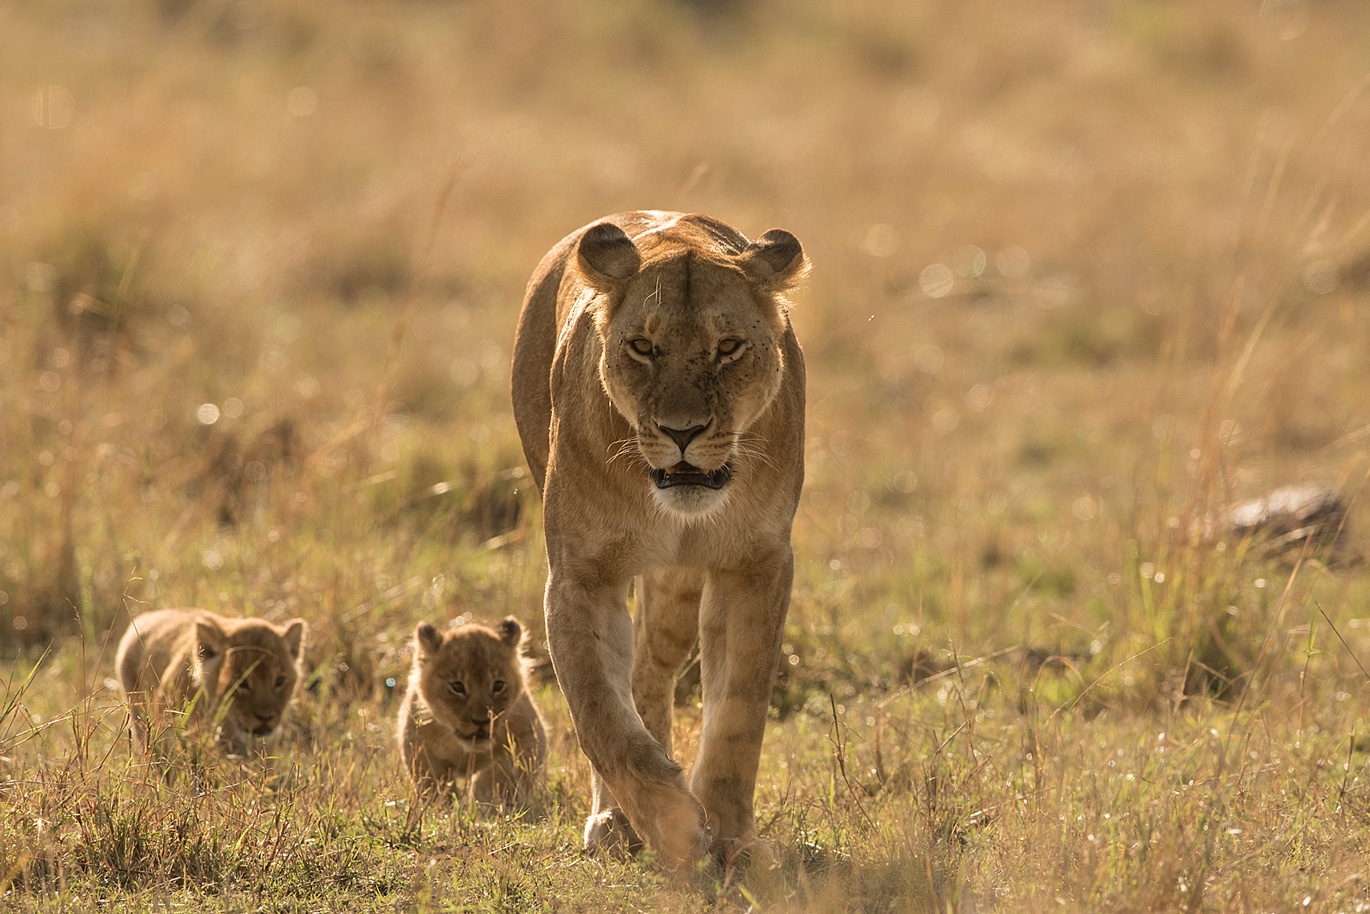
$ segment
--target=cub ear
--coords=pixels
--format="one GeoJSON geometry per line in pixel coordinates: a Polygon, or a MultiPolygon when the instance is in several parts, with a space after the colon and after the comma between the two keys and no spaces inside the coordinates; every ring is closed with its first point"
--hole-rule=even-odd
{"type": "Polygon", "coordinates": [[[202,661],[211,660],[223,653],[226,648],[227,636],[215,621],[208,619],[201,618],[195,620],[194,635],[198,656],[202,661]]]}
{"type": "Polygon", "coordinates": [[[287,622],[281,634],[291,654],[297,658],[301,657],[303,652],[303,639],[306,629],[306,622],[300,617],[287,622]]]}
{"type": "Polygon", "coordinates": [[[637,273],[641,266],[641,257],[634,243],[618,226],[608,222],[601,222],[589,228],[582,236],[578,244],[576,254],[577,265],[590,285],[598,291],[607,292],[617,287],[637,273]]]}
{"type": "Polygon", "coordinates": [[[440,650],[443,640],[442,633],[433,625],[425,621],[419,623],[415,631],[415,639],[416,651],[420,657],[433,654],[440,650]]]}
{"type": "Polygon", "coordinates": [[[790,232],[780,229],[771,229],[745,248],[739,257],[741,267],[753,284],[764,292],[782,292],[794,286],[808,273],[809,265],[799,241],[790,232]]]}
{"type": "Polygon", "coordinates": [[[518,646],[521,641],[523,633],[522,627],[518,620],[512,616],[508,616],[499,624],[498,629],[501,640],[505,643],[511,646],[518,646]]]}

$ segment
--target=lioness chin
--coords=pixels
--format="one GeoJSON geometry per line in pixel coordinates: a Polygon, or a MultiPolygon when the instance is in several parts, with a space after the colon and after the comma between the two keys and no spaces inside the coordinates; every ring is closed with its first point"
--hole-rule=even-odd
{"type": "Polygon", "coordinates": [[[686,871],[707,854],[720,861],[754,841],[753,793],[792,579],[791,527],[803,480],[805,375],[801,351],[788,321],[786,295],[808,270],[800,244],[788,231],[772,230],[753,242],[713,217],[636,211],[611,216],[564,237],[542,260],[529,283],[518,325],[512,368],[513,407],[525,455],[543,498],[549,573],[545,606],[549,651],[581,744],[594,769],[592,810],[584,833],[587,846],[650,846],[669,867],[686,871]],[[689,781],[670,752],[673,676],[699,642],[704,711],[700,748],[689,781]],[[626,604],[630,580],[635,582],[635,610],[630,619],[626,604]]]}

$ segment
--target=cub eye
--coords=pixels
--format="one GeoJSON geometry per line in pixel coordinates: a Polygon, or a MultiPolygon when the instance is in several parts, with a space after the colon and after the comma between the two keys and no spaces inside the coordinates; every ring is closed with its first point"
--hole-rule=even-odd
{"type": "Polygon", "coordinates": [[[458,695],[466,695],[466,689],[464,685],[461,681],[450,681],[448,684],[452,692],[458,695]]]}
{"type": "Polygon", "coordinates": [[[744,343],[742,340],[734,338],[724,338],[717,343],[716,350],[720,358],[726,358],[738,355],[743,351],[744,343]]]}
{"type": "Polygon", "coordinates": [[[495,680],[492,686],[492,694],[500,694],[505,688],[505,682],[502,680],[495,680]]]}
{"type": "Polygon", "coordinates": [[[288,680],[286,676],[282,675],[278,675],[275,680],[275,688],[280,689],[284,688],[288,680]]]}
{"type": "Polygon", "coordinates": [[[640,356],[646,356],[650,357],[653,354],[654,348],[652,341],[644,337],[638,337],[629,341],[628,344],[633,353],[640,356]]]}

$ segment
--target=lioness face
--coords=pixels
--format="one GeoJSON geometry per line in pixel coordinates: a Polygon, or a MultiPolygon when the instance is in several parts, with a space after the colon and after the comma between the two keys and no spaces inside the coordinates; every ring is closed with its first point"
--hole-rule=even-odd
{"type": "Polygon", "coordinates": [[[279,726],[299,681],[299,658],[304,630],[304,621],[296,620],[281,628],[263,620],[240,620],[230,627],[203,620],[196,623],[198,649],[199,679],[211,701],[217,700],[221,708],[225,705],[222,727],[230,738],[245,734],[263,737],[272,734],[279,726]]]}
{"type": "Polygon", "coordinates": [[[520,648],[523,631],[516,618],[508,617],[495,629],[471,623],[444,633],[427,622],[419,623],[415,633],[416,666],[420,695],[437,722],[446,726],[470,749],[486,751],[491,749],[491,725],[522,695],[523,681],[520,648]]]}
{"type": "Polygon", "coordinates": [[[634,428],[636,449],[648,465],[648,481],[658,505],[683,516],[704,516],[725,505],[738,453],[746,431],[779,391],[783,368],[782,350],[783,316],[773,303],[757,300],[741,271],[685,256],[652,267],[630,280],[605,332],[600,376],[613,403],[634,428]]]}
{"type": "Polygon", "coordinates": [[[632,427],[635,436],[629,443],[647,464],[645,481],[656,503],[666,511],[689,519],[704,517],[724,507],[739,463],[747,458],[747,429],[764,413],[780,389],[785,370],[783,340],[788,325],[780,293],[806,266],[798,244],[788,233],[775,232],[734,255],[666,246],[643,259],[626,235],[591,231],[579,247],[581,268],[604,295],[596,321],[601,340],[600,381],[613,404],[632,427]]]}

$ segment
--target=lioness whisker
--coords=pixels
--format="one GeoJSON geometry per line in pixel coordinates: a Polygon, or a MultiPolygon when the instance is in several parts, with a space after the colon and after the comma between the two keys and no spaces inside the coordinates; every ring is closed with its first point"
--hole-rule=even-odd
{"type": "Polygon", "coordinates": [[[615,441],[610,445],[611,453],[608,459],[607,463],[611,464],[623,458],[642,457],[640,444],[635,436],[615,441]]]}
{"type": "Polygon", "coordinates": [[[760,447],[765,442],[760,437],[743,432],[736,435],[734,439],[734,448],[736,453],[743,458],[756,461],[773,471],[778,469],[774,459],[760,447]]]}

